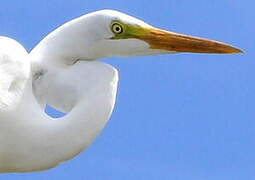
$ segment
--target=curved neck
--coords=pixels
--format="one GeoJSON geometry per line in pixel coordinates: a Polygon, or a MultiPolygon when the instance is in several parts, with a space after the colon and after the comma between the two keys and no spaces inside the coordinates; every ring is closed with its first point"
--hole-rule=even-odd
{"type": "MultiPolygon", "coordinates": [[[[64,133],[69,132],[75,136],[77,136],[77,132],[79,132],[79,137],[69,137],[71,141],[79,147],[83,149],[85,146],[89,145],[96,136],[105,125],[109,118],[112,112],[115,102],[117,88],[118,78],[118,74],[116,70],[112,67],[103,63],[99,62],[88,62],[79,62],[71,69],[60,76],[59,78],[71,78],[69,79],[65,79],[65,83],[67,80],[66,86],[74,87],[73,89],[78,98],[73,108],[65,118],[59,120],[65,125],[63,131],[64,133]]],[[[66,96],[73,96],[73,94],[66,94],[66,96]]]]}
{"type": "MultiPolygon", "coordinates": [[[[110,66],[99,62],[79,62],[71,68],[61,74],[59,78],[64,80],[70,86],[76,85],[74,89],[77,92],[73,94],[66,94],[66,96],[79,96],[70,113],[61,119],[53,119],[49,117],[40,109],[34,96],[33,97],[32,81],[31,77],[28,81],[24,91],[23,98],[15,113],[24,115],[20,117],[13,115],[13,121],[6,121],[10,126],[4,137],[8,139],[8,143],[4,145],[8,151],[6,151],[4,157],[0,157],[0,171],[6,167],[16,167],[15,171],[23,171],[40,170],[55,166],[61,162],[71,158],[76,155],[89,145],[96,136],[105,125],[109,118],[114,106],[117,87],[118,76],[116,70],[110,66]]],[[[0,128],[4,132],[7,130],[0,128]]],[[[60,91],[57,89],[56,94],[60,91]]]]}
{"type": "Polygon", "coordinates": [[[62,119],[56,121],[61,121],[63,127],[64,122],[68,123],[67,131],[74,127],[74,133],[76,136],[77,132],[75,129],[85,128],[88,134],[79,136],[84,137],[88,137],[96,132],[104,126],[104,123],[109,117],[113,108],[115,100],[118,78],[117,71],[112,67],[103,63],[92,61],[84,61],[87,60],[91,60],[90,48],[95,39],[96,36],[89,36],[91,30],[89,29],[91,21],[85,21],[85,17],[81,17],[70,21],[58,28],[41,41],[31,52],[29,56],[32,72],[32,82],[33,92],[39,103],[43,106],[47,103],[56,107],[64,105],[63,109],[68,109],[69,114],[62,119]],[[98,124],[98,128],[94,127],[94,123],[98,124]],[[82,61],[78,61],[81,57],[82,61]],[[87,46],[87,49],[82,48],[87,46]],[[90,130],[95,131],[90,133],[90,130]]]}
{"type": "Polygon", "coordinates": [[[103,127],[108,120],[112,112],[115,102],[118,79],[118,74],[116,70],[109,65],[99,62],[80,61],[64,71],[60,72],[54,77],[45,77],[49,81],[53,80],[53,82],[48,89],[51,89],[49,99],[55,100],[61,98],[58,103],[70,103],[69,106],[72,106],[71,110],[65,117],[55,120],[59,125],[58,131],[61,139],[65,138],[69,139],[72,146],[77,146],[77,148],[83,148],[89,144],[103,127]],[[69,98],[75,98],[71,105],[69,98]],[[67,102],[65,100],[66,97],[67,102]]]}
{"type": "Polygon", "coordinates": [[[73,32],[76,31],[84,31],[83,27],[76,27],[81,25],[74,20],[62,26],[49,35],[32,50],[28,57],[31,63],[31,74],[30,78],[27,82],[22,99],[15,113],[24,115],[24,117],[18,117],[13,115],[12,121],[7,122],[11,127],[4,138],[8,139],[12,143],[6,144],[7,149],[14,149],[6,154],[4,160],[0,156],[0,170],[5,166],[14,167],[21,171],[40,170],[54,166],[61,162],[71,158],[88,146],[105,125],[111,115],[114,105],[117,88],[118,76],[117,71],[112,67],[103,63],[92,61],[79,61],[74,64],[70,64],[71,60],[75,61],[81,57],[86,59],[89,50],[82,49],[79,47],[90,47],[90,37],[86,36],[81,36],[83,32],[73,32]],[[47,116],[38,105],[38,99],[43,100],[42,104],[47,103],[51,101],[57,105],[62,106],[70,111],[65,117],[55,120],[47,116]],[[86,38],[86,41],[81,39],[81,37],[86,38]],[[75,39],[79,40],[77,45],[75,39]],[[86,43],[84,46],[79,43],[86,43]],[[12,157],[17,157],[13,161],[12,157]]]}
{"type": "Polygon", "coordinates": [[[94,36],[90,36],[91,32],[90,25],[92,22],[87,20],[86,16],[83,16],[72,20],[66,23],[59,27],[49,34],[31,51],[30,55],[32,66],[40,63],[40,66],[45,65],[57,67],[63,67],[71,65],[78,59],[89,60],[95,59],[91,52],[90,48],[91,48],[98,37],[94,36]]]}

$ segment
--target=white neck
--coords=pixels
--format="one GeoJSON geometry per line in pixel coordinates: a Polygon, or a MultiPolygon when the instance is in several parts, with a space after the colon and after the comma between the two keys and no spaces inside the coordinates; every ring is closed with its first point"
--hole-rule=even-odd
{"type": "MultiPolygon", "coordinates": [[[[16,110],[14,114],[27,114],[21,122],[21,117],[14,116],[11,122],[9,121],[11,125],[3,138],[8,139],[8,144],[2,144],[6,149],[5,153],[3,157],[0,156],[0,171],[22,171],[41,170],[56,166],[58,164],[63,161],[68,160],[80,152],[92,142],[92,141],[104,126],[112,112],[115,101],[118,77],[116,70],[109,66],[99,62],[78,62],[75,66],[68,71],[66,75],[68,76],[74,72],[78,72],[78,79],[74,77],[75,81],[82,79],[84,80],[80,82],[77,82],[78,88],[85,88],[80,92],[72,95],[79,95],[79,99],[69,114],[62,118],[54,120],[45,115],[39,108],[35,99],[32,95],[32,78],[28,81],[21,103],[16,110]],[[82,75],[87,76],[87,78],[79,77],[79,73],[82,75]],[[80,83],[84,84],[79,86],[80,83]]],[[[71,76],[67,81],[72,80],[71,76]]]]}
{"type": "MultiPolygon", "coordinates": [[[[1,114],[1,119],[6,119],[5,126],[0,126],[1,134],[0,141],[4,149],[0,149],[0,172],[27,171],[40,170],[47,169],[73,157],[87,147],[105,125],[111,115],[114,105],[117,88],[118,76],[117,71],[112,67],[103,63],[94,61],[79,61],[73,65],[63,63],[67,59],[75,59],[80,56],[79,52],[79,48],[67,49],[70,45],[69,42],[61,42],[58,38],[59,34],[57,30],[44,39],[29,55],[32,68],[30,79],[26,83],[26,87],[22,99],[14,112],[4,115],[1,114]],[[63,105],[69,112],[65,117],[55,120],[47,116],[40,108],[33,94],[40,98],[40,93],[44,95],[49,95],[48,99],[53,99],[54,103],[63,105]],[[38,91],[34,91],[33,86],[38,91]],[[62,53],[57,53],[61,50],[62,53]],[[16,116],[20,114],[23,116],[16,116]]],[[[68,34],[68,28],[62,28],[61,36],[68,34]]]]}
{"type": "Polygon", "coordinates": [[[6,115],[1,114],[1,119],[5,119],[4,126],[0,126],[0,130],[1,134],[0,139],[1,145],[4,149],[0,148],[0,172],[26,171],[41,170],[53,167],[61,162],[71,158],[88,146],[104,126],[108,120],[113,110],[117,88],[118,74],[116,70],[112,67],[103,63],[89,60],[96,59],[105,56],[103,54],[99,55],[98,51],[93,51],[99,47],[93,47],[93,42],[98,42],[96,38],[104,39],[100,35],[90,36],[91,29],[87,29],[94,20],[89,21],[85,20],[86,16],[83,16],[67,23],[51,33],[36,46],[28,56],[29,60],[26,62],[31,62],[31,69],[30,78],[26,83],[22,99],[15,109],[15,112],[6,113],[6,115]],[[47,103],[69,112],[65,117],[55,120],[47,116],[38,105],[38,99],[42,106],[47,103]]]}
{"type": "Polygon", "coordinates": [[[92,50],[94,45],[97,41],[100,36],[91,36],[94,31],[89,28],[94,21],[88,20],[86,16],[82,16],[82,17],[74,19],[66,23],[55,30],[48,35],[32,50],[30,54],[32,65],[39,64],[41,66],[46,64],[53,67],[63,67],[71,65],[78,59],[87,60],[94,60],[102,57],[103,56],[97,57],[92,50]]]}

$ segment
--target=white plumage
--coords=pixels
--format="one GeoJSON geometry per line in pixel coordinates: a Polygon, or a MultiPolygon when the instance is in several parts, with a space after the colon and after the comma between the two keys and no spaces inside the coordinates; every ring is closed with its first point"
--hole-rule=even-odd
{"type": "Polygon", "coordinates": [[[0,131],[0,172],[13,172],[36,171],[45,169],[56,166],[60,162],[67,160],[79,153],[95,138],[99,131],[103,128],[111,113],[114,105],[118,78],[116,70],[110,66],[99,62],[79,62],[66,71],[66,75],[76,74],[73,78],[68,76],[66,80],[82,82],[81,86],[77,85],[78,91],[83,93],[70,95],[79,96],[71,112],[66,116],[58,120],[54,120],[47,116],[39,106],[32,92],[32,80],[30,75],[29,62],[25,57],[26,53],[18,43],[6,38],[1,38],[0,44],[8,42],[13,44],[3,54],[9,51],[16,54],[18,59],[13,59],[9,56],[0,59],[1,66],[6,69],[1,71],[1,75],[5,77],[4,81],[4,88],[1,92],[1,109],[0,118],[1,122],[0,131]],[[85,76],[92,77],[88,79],[81,79],[85,76]],[[20,72],[15,75],[15,71],[20,72]]]}
{"type": "Polygon", "coordinates": [[[111,56],[125,56],[144,55],[179,52],[237,53],[237,49],[221,43],[177,34],[154,28],[140,20],[116,11],[104,10],[92,13],[73,20],[65,24],[51,33],[44,39],[28,54],[24,48],[16,41],[5,37],[0,37],[0,172],[23,172],[44,170],[55,166],[62,162],[75,156],[90,144],[107,122],[112,112],[115,101],[118,79],[118,71],[111,66],[94,60],[111,56]],[[68,113],[65,117],[55,120],[47,116],[42,109],[48,104],[68,113]],[[114,32],[111,25],[114,21],[122,29],[118,29],[114,32]],[[209,48],[203,46],[207,43],[209,48]],[[117,30],[121,34],[116,34],[117,30]]]}

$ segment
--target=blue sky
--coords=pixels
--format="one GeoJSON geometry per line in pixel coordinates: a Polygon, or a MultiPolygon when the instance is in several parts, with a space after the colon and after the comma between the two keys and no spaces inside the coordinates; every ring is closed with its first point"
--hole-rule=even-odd
{"type": "MultiPolygon", "coordinates": [[[[119,10],[140,18],[153,25],[174,31],[218,40],[232,44],[243,49],[246,53],[242,55],[213,55],[183,54],[130,58],[126,59],[116,58],[110,58],[103,60],[116,67],[120,72],[120,83],[116,108],[107,126],[101,134],[87,150],[75,158],[53,169],[38,173],[16,174],[6,174],[0,175],[0,179],[9,180],[55,179],[126,180],[134,179],[145,180],[184,180],[255,180],[255,174],[255,92],[255,70],[255,39],[254,10],[255,2],[251,0],[241,1],[213,0],[206,1],[202,0],[189,1],[185,0],[172,0],[142,1],[132,0],[127,1],[113,0],[101,1],[97,0],[91,1],[80,0],[64,1],[60,0],[40,1],[25,0],[19,1],[10,0],[1,2],[0,21],[0,34],[14,38],[21,42],[29,51],[46,35],[58,26],[71,19],[89,12],[107,8],[119,10]]],[[[56,116],[55,112],[48,110],[51,115],[56,116]]]]}

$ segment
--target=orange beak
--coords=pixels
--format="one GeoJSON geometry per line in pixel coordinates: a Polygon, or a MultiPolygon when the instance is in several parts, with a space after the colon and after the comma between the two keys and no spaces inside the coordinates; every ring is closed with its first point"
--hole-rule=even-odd
{"type": "Polygon", "coordinates": [[[141,40],[145,41],[149,44],[151,49],[156,49],[165,50],[173,52],[180,52],[201,53],[208,53],[227,54],[242,53],[242,50],[239,49],[227,44],[220,42],[206,39],[202,38],[185,35],[171,32],[155,28],[146,28],[145,30],[144,28],[144,33],[136,37],[137,38],[141,40]]]}

